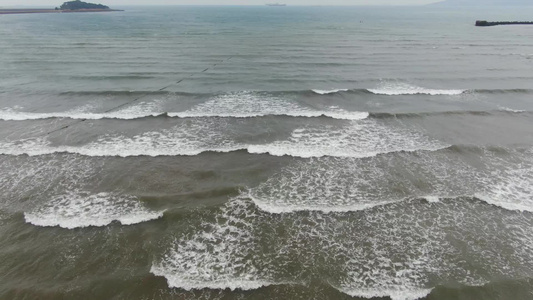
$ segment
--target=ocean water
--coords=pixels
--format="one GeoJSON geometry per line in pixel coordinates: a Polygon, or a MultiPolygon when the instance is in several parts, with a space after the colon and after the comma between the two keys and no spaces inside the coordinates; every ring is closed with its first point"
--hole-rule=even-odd
{"type": "Polygon", "coordinates": [[[126,11],[113,13],[0,15],[0,299],[486,299],[533,299],[533,26],[473,27],[476,19],[499,21],[531,19],[532,8],[330,7],[126,7],[126,11]]]}

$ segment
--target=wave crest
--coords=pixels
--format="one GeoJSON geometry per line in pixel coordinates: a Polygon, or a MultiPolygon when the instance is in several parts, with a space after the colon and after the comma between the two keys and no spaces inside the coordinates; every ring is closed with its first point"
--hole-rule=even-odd
{"type": "Polygon", "coordinates": [[[123,225],[131,225],[161,218],[164,212],[151,211],[141,205],[135,197],[121,195],[109,193],[90,194],[81,192],[75,192],[58,196],[54,198],[49,202],[34,209],[33,211],[24,213],[25,222],[38,226],[47,227],[53,227],[57,226],[68,229],[80,228],[93,226],[98,227],[106,226],[114,221],[118,221],[123,225]]]}
{"type": "Polygon", "coordinates": [[[404,129],[387,126],[371,120],[363,122],[351,121],[340,127],[336,125],[311,125],[293,130],[289,138],[263,144],[249,143],[238,141],[226,132],[231,132],[231,124],[225,120],[199,120],[195,122],[179,124],[171,129],[147,132],[131,137],[117,134],[103,136],[92,142],[78,146],[62,145],[54,146],[46,139],[29,139],[12,142],[0,143],[0,154],[11,155],[28,155],[32,156],[56,153],[69,153],[90,156],[115,156],[119,157],[138,156],[175,156],[179,155],[188,156],[197,155],[204,152],[229,152],[241,150],[245,150],[252,154],[268,154],[276,156],[290,156],[306,158],[327,156],[342,157],[354,157],[359,158],[400,151],[435,151],[448,146],[430,138],[421,133],[404,129]]]}
{"type": "Polygon", "coordinates": [[[398,95],[433,95],[431,96],[440,95],[460,95],[466,92],[466,90],[458,89],[451,89],[447,90],[441,89],[431,89],[425,88],[403,83],[387,83],[377,88],[372,89],[368,89],[368,91],[374,94],[381,95],[395,96],[398,95]]]}
{"type": "Polygon", "coordinates": [[[370,299],[376,298],[389,297],[393,300],[414,300],[421,299],[429,295],[434,288],[429,288],[429,289],[402,287],[403,288],[391,289],[363,289],[357,288],[353,289],[347,288],[335,288],[338,290],[352,297],[358,297],[370,299]]]}
{"type": "Polygon", "coordinates": [[[330,94],[334,94],[340,92],[346,92],[350,90],[348,89],[339,89],[325,90],[313,89],[312,91],[317,94],[324,95],[330,94]]]}

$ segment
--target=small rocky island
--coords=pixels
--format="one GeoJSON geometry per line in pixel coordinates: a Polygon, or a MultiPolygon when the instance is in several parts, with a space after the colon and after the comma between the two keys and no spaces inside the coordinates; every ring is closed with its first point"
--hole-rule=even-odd
{"type": "Polygon", "coordinates": [[[111,9],[107,6],[100,4],[98,4],[83,2],[79,0],[74,0],[76,1],[71,1],[63,3],[59,8],[56,8],[56,10],[109,10],[111,9]]]}
{"type": "Polygon", "coordinates": [[[56,7],[55,9],[0,9],[0,14],[16,14],[39,13],[61,13],[84,12],[104,12],[121,11],[119,10],[111,9],[107,6],[100,4],[89,3],[78,0],[64,2],[60,7],[56,7]]]}
{"type": "Polygon", "coordinates": [[[117,10],[111,9],[107,6],[100,4],[98,4],[83,2],[79,0],[73,0],[75,1],[70,1],[63,3],[60,7],[55,9],[56,11],[65,12],[102,12],[115,11],[119,11],[121,10],[117,10]]]}

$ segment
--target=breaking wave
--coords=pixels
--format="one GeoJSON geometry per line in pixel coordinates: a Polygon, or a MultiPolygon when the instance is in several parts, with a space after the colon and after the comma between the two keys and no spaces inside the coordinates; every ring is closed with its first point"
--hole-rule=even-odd
{"type": "Polygon", "coordinates": [[[522,110],[514,110],[507,108],[501,108],[500,110],[484,111],[469,111],[465,110],[449,111],[423,112],[401,112],[397,113],[381,112],[373,112],[369,113],[369,117],[373,119],[383,119],[396,118],[400,119],[419,118],[435,116],[480,116],[503,115],[511,115],[527,113],[529,112],[522,110]]]}
{"type": "Polygon", "coordinates": [[[29,120],[53,118],[92,119],[133,119],[162,116],[185,118],[211,117],[232,118],[247,118],[267,116],[316,117],[327,117],[345,120],[360,120],[368,117],[368,112],[348,111],[334,106],[330,106],[319,109],[310,108],[278,96],[264,93],[244,92],[239,92],[213,96],[206,101],[196,105],[188,110],[179,112],[168,111],[163,109],[164,101],[142,102],[114,111],[100,113],[95,111],[94,107],[84,106],[70,111],[45,113],[26,112],[11,108],[0,109],[0,120],[29,120]]]}
{"type": "Polygon", "coordinates": [[[345,92],[350,90],[348,89],[341,89],[323,90],[319,90],[313,89],[312,91],[317,94],[324,95],[330,94],[334,94],[340,92],[345,92]]]}
{"type": "MultiPolygon", "coordinates": [[[[386,297],[397,300],[413,300],[425,297],[442,281],[468,286],[475,286],[501,277],[502,266],[520,264],[531,265],[529,253],[525,250],[511,257],[503,256],[491,250],[491,244],[486,241],[499,243],[501,229],[509,231],[505,237],[507,244],[517,247],[530,241],[531,235],[524,236],[524,230],[530,225],[526,219],[511,215],[506,217],[511,227],[495,224],[495,228],[486,228],[482,224],[500,213],[479,202],[464,201],[460,198],[424,204],[417,200],[394,203],[386,207],[375,207],[364,212],[331,213],[315,212],[303,213],[273,214],[260,210],[245,195],[232,199],[221,208],[213,219],[200,220],[201,226],[191,227],[191,232],[173,240],[163,255],[152,264],[151,272],[157,276],[165,277],[169,286],[189,290],[213,289],[250,290],[270,285],[295,284],[307,285],[314,279],[323,279],[333,272],[337,275],[326,280],[330,286],[350,296],[367,298],[386,297]],[[456,236],[478,240],[486,243],[464,245],[468,251],[462,250],[463,244],[456,245],[446,239],[450,227],[456,236]],[[491,259],[491,265],[484,265],[482,269],[463,263],[464,257],[472,255],[477,259],[491,259]],[[290,272],[295,267],[302,271],[298,273],[290,272]]],[[[507,269],[505,276],[520,278],[522,273],[517,269],[507,269]]]]}
{"type": "Polygon", "coordinates": [[[322,95],[328,95],[335,94],[341,92],[346,92],[367,94],[384,95],[392,96],[407,95],[460,95],[466,92],[468,90],[456,89],[431,89],[425,88],[403,83],[386,83],[376,88],[364,89],[343,89],[321,90],[312,90],[314,93],[322,95]]]}
{"type": "MultiPolygon", "coordinates": [[[[168,103],[161,99],[157,100],[144,101],[132,103],[124,108],[99,112],[98,106],[94,103],[66,111],[50,112],[41,112],[25,111],[20,107],[7,107],[0,109],[0,120],[15,121],[61,118],[96,120],[101,119],[120,119],[127,120],[151,117],[165,117],[188,118],[209,117],[232,118],[248,118],[268,116],[311,117],[326,117],[344,120],[360,120],[368,117],[369,113],[364,111],[349,111],[333,105],[325,106],[319,108],[307,106],[298,102],[298,98],[310,92],[320,95],[334,95],[340,93],[344,93],[393,96],[398,95],[453,95],[484,93],[488,94],[507,93],[531,93],[531,90],[525,89],[466,90],[454,89],[447,90],[441,89],[430,89],[402,83],[386,83],[376,88],[370,89],[343,89],[300,91],[259,92],[245,91],[221,94],[191,94],[181,93],[180,96],[206,98],[205,102],[200,103],[187,110],[182,111],[169,109],[164,107],[168,103]]],[[[94,95],[120,95],[128,97],[140,97],[141,92],[95,92],[94,95]]],[[[523,111],[504,107],[500,107],[500,111],[505,111],[518,113],[523,111]]],[[[370,116],[378,116],[382,113],[371,112],[370,116]]],[[[92,95],[89,91],[81,95],[92,95]]],[[[404,115],[415,115],[409,112],[404,115]]],[[[162,94],[156,92],[154,96],[162,94]]]]}
{"type": "Polygon", "coordinates": [[[341,157],[353,157],[358,158],[375,156],[381,154],[402,151],[435,151],[449,146],[417,132],[413,132],[397,128],[388,127],[374,122],[363,123],[353,122],[349,125],[339,130],[329,126],[297,128],[288,139],[264,145],[251,145],[247,147],[248,152],[259,154],[269,154],[275,156],[290,156],[307,158],[328,156],[341,157]]]}
{"type": "Polygon", "coordinates": [[[198,118],[214,117],[215,118],[249,118],[273,116],[280,116],[310,118],[324,117],[341,120],[363,120],[367,118],[379,119],[396,118],[411,118],[446,115],[462,115],[489,116],[495,114],[519,114],[528,113],[528,111],[502,107],[498,110],[486,111],[461,111],[463,110],[451,111],[419,112],[400,112],[396,113],[388,112],[368,112],[348,111],[340,109],[327,111],[290,111],[274,113],[211,113],[191,112],[187,111],[181,112],[150,112],[143,111],[143,106],[135,109],[105,113],[62,112],[48,113],[36,113],[16,111],[9,109],[0,110],[0,120],[11,121],[35,120],[57,118],[66,118],[82,120],[116,119],[129,120],[153,117],[198,118]]]}
{"type": "Polygon", "coordinates": [[[204,121],[192,124],[184,124],[167,130],[147,132],[130,137],[121,135],[107,135],[99,138],[95,141],[80,146],[54,145],[44,138],[32,139],[0,143],[0,154],[11,155],[28,155],[32,156],[56,153],[69,153],[90,156],[115,156],[119,157],[138,156],[188,156],[197,155],[204,152],[229,152],[241,150],[245,150],[252,154],[269,154],[275,156],[289,156],[305,158],[328,156],[341,157],[354,157],[359,158],[400,151],[435,151],[449,146],[426,136],[421,133],[399,128],[389,127],[369,120],[363,123],[353,121],[342,127],[327,125],[307,126],[293,130],[288,139],[261,144],[238,142],[230,136],[220,131],[221,123],[204,121]]]}
{"type": "Polygon", "coordinates": [[[118,221],[123,225],[130,225],[158,219],[163,216],[163,212],[152,211],[144,207],[135,197],[109,193],[90,194],[85,192],[74,192],[55,197],[48,202],[36,208],[30,212],[24,213],[24,217],[27,222],[37,226],[48,227],[52,227],[57,226],[68,229],[80,228],[92,226],[99,227],[106,226],[114,221],[118,221]]]}
{"type": "Polygon", "coordinates": [[[357,288],[353,289],[345,288],[336,288],[340,291],[352,297],[357,297],[370,299],[377,298],[388,297],[392,300],[414,300],[421,299],[429,295],[434,288],[429,289],[402,287],[391,289],[363,289],[357,288]]]}
{"type": "Polygon", "coordinates": [[[315,94],[324,95],[332,95],[340,93],[365,94],[369,94],[391,96],[411,95],[448,96],[456,96],[464,94],[529,94],[533,93],[533,90],[529,89],[431,89],[403,83],[387,83],[389,84],[384,84],[375,88],[363,89],[343,89],[321,90],[312,90],[315,94]]]}
{"type": "Polygon", "coordinates": [[[286,167],[266,181],[243,194],[261,210],[273,214],[281,214],[302,211],[318,211],[324,213],[337,213],[362,211],[409,201],[423,199],[426,203],[434,204],[451,199],[465,199],[487,203],[509,211],[522,211],[533,212],[533,200],[530,196],[533,191],[533,165],[528,157],[529,152],[512,154],[516,156],[524,156],[521,165],[492,157],[496,151],[503,155],[502,149],[488,149],[456,145],[437,152],[400,152],[393,155],[386,155],[371,157],[363,160],[352,158],[332,157],[316,158],[296,162],[286,167]],[[483,161],[484,166],[479,169],[455,157],[457,152],[472,152],[483,161]],[[401,170],[402,176],[397,175],[397,170],[401,170]]]}

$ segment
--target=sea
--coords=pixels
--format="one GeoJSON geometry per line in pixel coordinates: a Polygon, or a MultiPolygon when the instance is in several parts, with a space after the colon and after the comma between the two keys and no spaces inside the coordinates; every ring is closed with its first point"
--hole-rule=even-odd
{"type": "Polygon", "coordinates": [[[533,299],[533,26],[474,27],[475,21],[531,21],[533,7],[325,7],[201,6],[129,7],[122,12],[0,15],[0,299],[306,299],[533,299]]]}

